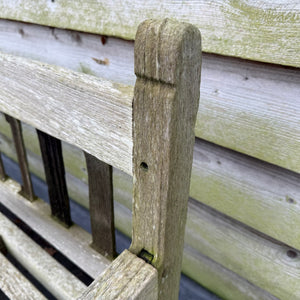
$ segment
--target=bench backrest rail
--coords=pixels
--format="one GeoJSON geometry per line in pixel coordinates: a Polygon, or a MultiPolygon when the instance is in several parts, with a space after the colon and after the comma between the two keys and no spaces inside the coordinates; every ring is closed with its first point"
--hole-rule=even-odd
{"type": "MultiPolygon", "coordinates": [[[[133,175],[133,222],[132,243],[130,248],[117,257],[83,294],[79,299],[147,299],[176,299],[178,295],[189,189],[195,136],[194,130],[198,106],[201,64],[201,40],[199,30],[191,25],[166,19],[145,21],[138,28],[135,45],[135,73],[137,78],[133,94],[128,93],[128,87],[64,69],[0,53],[0,110],[5,113],[11,126],[23,178],[22,194],[32,202],[24,205],[35,207],[40,205],[33,192],[22,134],[21,121],[29,124],[36,128],[43,160],[50,201],[51,215],[65,227],[62,231],[73,230],[62,152],[61,140],[80,147],[84,152],[87,165],[92,236],[91,247],[99,252],[104,258],[100,259],[105,265],[107,259],[112,259],[116,256],[115,245],[112,180],[112,166],[133,175]]],[[[44,233],[51,239],[51,230],[45,229],[44,233]]],[[[11,208],[14,202],[3,200],[11,208]]],[[[39,224],[35,222],[34,227],[38,230],[39,224]]],[[[5,177],[4,170],[1,176],[5,177]]]]}

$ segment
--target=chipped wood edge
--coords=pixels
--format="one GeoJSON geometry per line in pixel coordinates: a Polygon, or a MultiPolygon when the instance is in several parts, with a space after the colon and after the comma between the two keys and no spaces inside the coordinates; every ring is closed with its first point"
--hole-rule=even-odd
{"type": "Polygon", "coordinates": [[[106,300],[158,300],[158,279],[157,270],[153,267],[127,250],[124,250],[110,265],[88,288],[78,299],[79,300],[105,299],[106,300]]]}

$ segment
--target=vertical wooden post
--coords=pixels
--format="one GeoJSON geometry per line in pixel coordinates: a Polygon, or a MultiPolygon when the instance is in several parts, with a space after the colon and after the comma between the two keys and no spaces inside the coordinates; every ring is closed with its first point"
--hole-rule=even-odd
{"type": "Polygon", "coordinates": [[[201,39],[199,30],[191,25],[167,19],[163,21],[149,20],[142,23],[138,29],[135,42],[135,73],[137,77],[134,93],[133,112],[133,180],[134,188],[133,211],[133,239],[130,251],[143,258],[157,268],[158,274],[159,299],[177,299],[178,295],[187,207],[195,135],[194,129],[199,99],[199,93],[201,62],[201,39]]]}
{"type": "Polygon", "coordinates": [[[48,191],[52,215],[63,223],[64,225],[69,226],[72,224],[70,212],[69,200],[65,176],[65,171],[62,153],[62,148],[60,140],[45,133],[41,131],[37,130],[41,151],[45,172],[46,180],[48,187],[48,191]]]}
{"type": "Polygon", "coordinates": [[[1,153],[0,154],[0,180],[5,181],[7,177],[6,172],[5,174],[5,170],[3,164],[1,153]]]}
{"type": "Polygon", "coordinates": [[[112,172],[112,167],[89,154],[84,152],[86,160],[88,174],[89,194],[89,202],[91,223],[92,235],[92,247],[98,251],[103,255],[111,259],[115,257],[115,237],[114,218],[113,195],[112,172]]]}
{"type": "Polygon", "coordinates": [[[13,137],[13,139],[17,155],[21,173],[22,179],[22,184],[20,193],[26,198],[31,201],[32,201],[36,198],[34,194],[28,164],[24,142],[22,132],[21,122],[18,120],[8,115],[5,115],[6,120],[10,125],[13,137]]]}

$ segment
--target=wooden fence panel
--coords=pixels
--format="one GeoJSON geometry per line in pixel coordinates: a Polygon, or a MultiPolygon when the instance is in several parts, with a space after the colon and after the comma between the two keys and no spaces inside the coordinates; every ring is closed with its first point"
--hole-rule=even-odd
{"type": "Polygon", "coordinates": [[[215,1],[199,0],[195,1],[167,0],[162,1],[158,0],[152,1],[140,0],[116,2],[105,0],[91,1],[70,1],[64,0],[58,1],[38,0],[32,3],[25,0],[11,1],[0,0],[0,17],[4,19],[10,19],[50,26],[120,37],[124,39],[134,39],[138,25],[144,20],[152,18],[161,19],[168,17],[195,24],[201,30],[203,37],[203,51],[207,52],[239,57],[248,59],[300,67],[299,41],[300,7],[296,0],[280,1],[260,1],[252,2],[240,0],[236,1],[223,0],[215,1]]]}

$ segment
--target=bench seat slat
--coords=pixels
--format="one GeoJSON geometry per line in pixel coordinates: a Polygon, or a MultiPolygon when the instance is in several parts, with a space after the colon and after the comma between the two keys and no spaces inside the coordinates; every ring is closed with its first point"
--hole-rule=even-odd
{"type": "Polygon", "coordinates": [[[32,284],[32,283],[25,278],[5,257],[0,251],[0,288],[4,294],[12,300],[23,299],[42,300],[46,299],[32,284]]]}
{"type": "Polygon", "coordinates": [[[39,199],[31,203],[18,194],[19,188],[19,184],[10,179],[5,182],[0,182],[0,203],[4,205],[35,231],[66,256],[74,263],[83,270],[90,276],[94,278],[102,272],[109,264],[111,262],[90,247],[91,241],[91,235],[75,224],[68,229],[62,226],[52,218],[49,205],[43,201],[39,199]]]}
{"type": "Polygon", "coordinates": [[[59,299],[73,299],[80,295],[86,288],[84,284],[72,274],[69,272],[59,263],[38,245],[33,241],[22,231],[2,214],[0,214],[0,221],[1,235],[9,253],[34,276],[42,284],[56,297],[59,299]]]}
{"type": "Polygon", "coordinates": [[[0,110],[50,135],[75,145],[105,162],[132,175],[132,88],[68,70],[13,56],[0,53],[0,110]]]}

